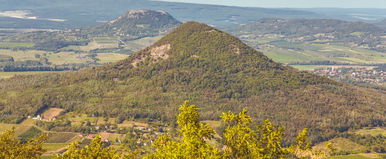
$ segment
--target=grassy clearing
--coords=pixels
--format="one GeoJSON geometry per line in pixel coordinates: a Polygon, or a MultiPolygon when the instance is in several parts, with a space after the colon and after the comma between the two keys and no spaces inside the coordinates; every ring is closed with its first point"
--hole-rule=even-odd
{"type": "Polygon", "coordinates": [[[355,134],[361,135],[365,136],[366,135],[376,136],[381,135],[386,137],[386,128],[384,127],[373,127],[371,128],[365,128],[358,130],[354,131],[355,134]]]}
{"type": "Polygon", "coordinates": [[[33,47],[35,44],[33,43],[26,43],[10,42],[2,42],[1,44],[0,42],[0,47],[16,48],[18,47],[29,48],[33,47]]]}

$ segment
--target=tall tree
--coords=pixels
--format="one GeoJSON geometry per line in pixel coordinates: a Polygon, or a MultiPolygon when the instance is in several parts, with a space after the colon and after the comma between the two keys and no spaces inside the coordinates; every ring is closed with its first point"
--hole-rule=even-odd
{"type": "Polygon", "coordinates": [[[169,159],[179,158],[190,159],[217,159],[221,158],[219,151],[211,146],[205,141],[212,139],[215,133],[213,129],[206,124],[199,121],[199,111],[195,105],[190,105],[187,101],[179,107],[180,113],[177,118],[177,122],[179,127],[179,132],[182,137],[178,140],[172,140],[171,137],[166,135],[161,137],[155,142],[154,147],[156,148],[156,152],[147,156],[146,158],[169,159]]]}
{"type": "Polygon", "coordinates": [[[0,134],[0,158],[4,158],[6,159],[10,158],[15,159],[24,159],[28,158],[31,159],[35,159],[40,158],[40,157],[45,151],[42,147],[44,142],[47,138],[47,136],[45,135],[30,139],[27,143],[23,143],[18,139],[15,137],[15,133],[14,128],[12,130],[8,130],[0,134]]]}

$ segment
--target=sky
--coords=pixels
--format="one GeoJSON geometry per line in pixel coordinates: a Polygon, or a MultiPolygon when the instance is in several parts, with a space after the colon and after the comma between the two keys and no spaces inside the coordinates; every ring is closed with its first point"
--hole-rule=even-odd
{"type": "Polygon", "coordinates": [[[213,4],[234,6],[253,7],[277,8],[386,8],[386,0],[159,0],[162,1],[185,2],[192,3],[213,4]]]}

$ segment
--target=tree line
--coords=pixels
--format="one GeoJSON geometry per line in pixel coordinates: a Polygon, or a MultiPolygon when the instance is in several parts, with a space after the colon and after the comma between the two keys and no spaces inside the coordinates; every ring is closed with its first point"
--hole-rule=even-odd
{"type": "MultiPolygon", "coordinates": [[[[282,142],[283,134],[283,127],[274,125],[268,119],[256,125],[252,124],[252,119],[248,114],[246,108],[237,114],[230,112],[223,113],[221,117],[226,126],[223,132],[221,140],[217,145],[213,143],[215,132],[210,126],[201,122],[198,107],[186,102],[179,107],[179,113],[177,117],[177,122],[179,130],[178,135],[174,136],[167,134],[161,136],[154,142],[150,151],[146,151],[142,149],[134,149],[118,150],[105,144],[99,135],[93,139],[89,145],[81,146],[79,141],[72,143],[65,152],[56,156],[57,159],[90,158],[110,159],[129,158],[160,159],[171,159],[175,158],[184,159],[236,159],[249,158],[264,159],[301,158],[320,158],[328,156],[328,154],[335,150],[331,143],[327,144],[327,152],[318,151],[312,149],[311,144],[307,137],[308,129],[302,130],[296,138],[293,144],[285,146],[282,142]]],[[[43,148],[44,141],[48,139],[46,134],[29,140],[28,142],[24,143],[14,137],[14,130],[8,130],[0,135],[0,158],[40,158],[45,151],[43,148]]]]}

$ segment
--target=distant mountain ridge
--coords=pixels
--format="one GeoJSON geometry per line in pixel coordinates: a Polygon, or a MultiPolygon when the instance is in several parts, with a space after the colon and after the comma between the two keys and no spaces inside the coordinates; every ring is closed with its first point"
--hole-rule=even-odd
{"type": "Polygon", "coordinates": [[[269,119],[286,127],[288,137],[294,137],[302,128],[310,128],[313,140],[318,141],[332,137],[353,127],[361,127],[384,124],[386,120],[384,109],[386,102],[386,93],[336,82],[327,78],[300,71],[274,62],[261,53],[243,43],[237,38],[210,26],[194,22],[189,22],[181,25],[153,45],[130,56],[124,60],[113,64],[66,73],[14,78],[0,81],[0,121],[7,122],[18,122],[30,115],[34,115],[40,110],[50,107],[58,107],[63,108],[68,112],[74,112],[96,116],[112,116],[127,119],[145,118],[166,122],[173,121],[178,109],[178,104],[186,100],[201,106],[202,118],[208,120],[217,120],[222,111],[240,111],[243,107],[247,108],[252,116],[258,119],[269,119]]]}

